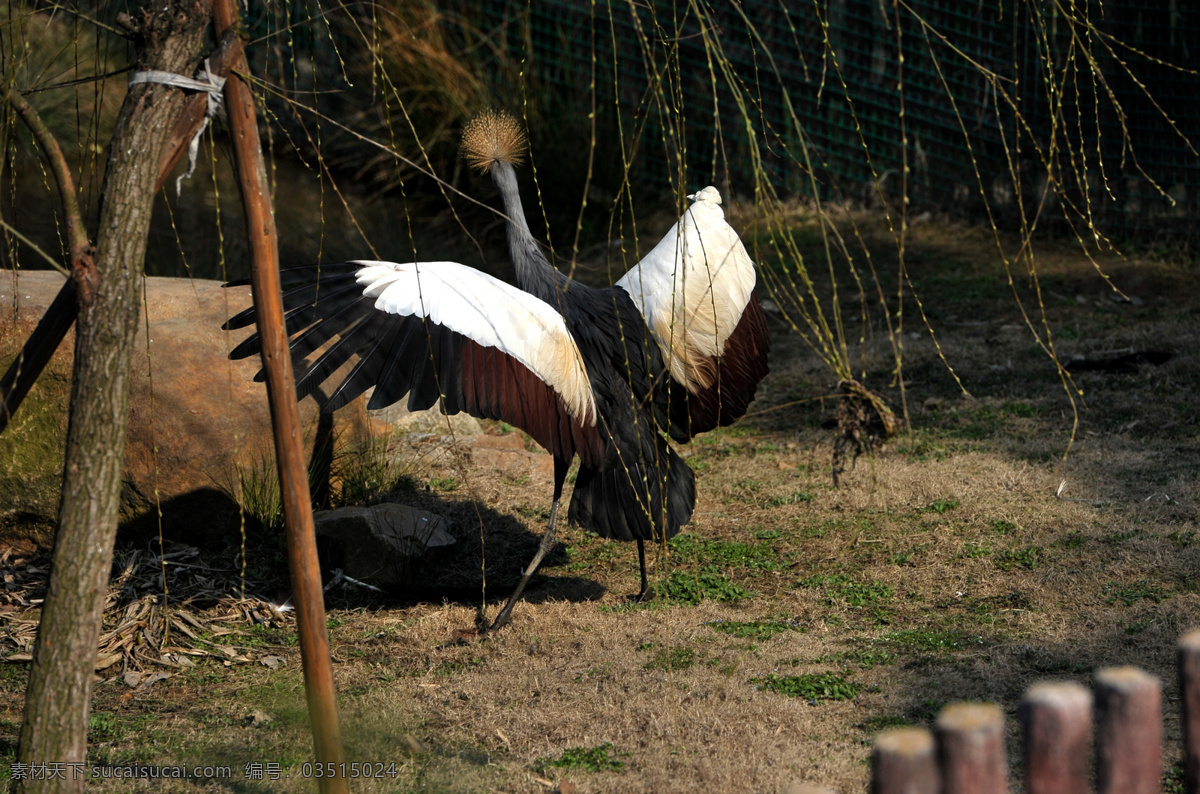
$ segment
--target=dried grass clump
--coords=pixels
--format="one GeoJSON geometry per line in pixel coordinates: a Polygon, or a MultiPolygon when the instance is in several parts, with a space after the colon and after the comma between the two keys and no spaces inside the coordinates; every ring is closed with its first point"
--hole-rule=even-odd
{"type": "Polygon", "coordinates": [[[852,466],[862,453],[876,449],[899,430],[899,421],[882,396],[868,389],[856,380],[847,379],[839,382],[838,387],[842,394],[836,413],[837,431],[833,445],[832,474],[834,485],[838,485],[839,475],[845,471],[847,455],[852,466]]]}
{"type": "MultiPolygon", "coordinates": [[[[118,551],[113,565],[117,573],[110,583],[105,602],[102,633],[98,643],[96,669],[101,670],[120,664],[126,675],[158,674],[158,680],[195,665],[194,659],[211,656],[229,665],[259,662],[274,668],[283,661],[239,641],[246,628],[258,625],[280,625],[291,622],[290,612],[261,597],[241,594],[245,583],[236,567],[221,568],[202,556],[198,548],[183,546],[159,556],[137,549],[118,551]],[[169,600],[162,596],[165,575],[169,600]]],[[[30,661],[49,572],[49,558],[17,556],[10,547],[0,557],[0,574],[9,585],[0,599],[0,651],[8,662],[30,661]]]]}

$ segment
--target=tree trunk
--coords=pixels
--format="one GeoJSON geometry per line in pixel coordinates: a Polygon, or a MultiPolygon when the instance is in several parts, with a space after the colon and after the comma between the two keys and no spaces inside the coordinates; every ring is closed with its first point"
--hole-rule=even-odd
{"type": "MultiPolygon", "coordinates": [[[[131,86],[115,127],[105,174],[94,271],[77,274],[79,305],[62,500],[52,567],[34,653],[18,753],[19,762],[35,768],[43,764],[84,762],[94,662],[116,531],[128,410],[130,361],[139,318],[143,262],[157,177],[169,135],[187,99],[183,91],[155,83],[131,86]]],[[[170,0],[123,22],[132,31],[138,52],[138,67],[191,76],[198,66],[210,12],[209,0],[170,0]]],[[[23,791],[81,791],[85,777],[68,766],[65,776],[50,780],[21,779],[23,791]]]]}

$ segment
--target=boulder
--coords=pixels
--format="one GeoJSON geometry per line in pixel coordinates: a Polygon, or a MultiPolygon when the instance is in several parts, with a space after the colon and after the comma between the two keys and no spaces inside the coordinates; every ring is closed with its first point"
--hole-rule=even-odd
{"type": "Polygon", "coordinates": [[[421,558],[432,559],[443,556],[456,541],[447,531],[447,522],[441,517],[429,512],[404,505],[385,503],[367,507],[346,507],[335,510],[319,511],[314,514],[316,533],[322,548],[321,559],[327,567],[341,567],[346,576],[380,587],[402,586],[408,582],[413,565],[421,558]]]}
{"type": "MultiPolygon", "coordinates": [[[[222,331],[224,320],[250,305],[249,287],[224,289],[215,281],[152,277],[146,279],[146,302],[132,362],[130,410],[122,497],[123,521],[157,535],[157,503],[163,509],[162,528],[172,538],[205,545],[221,540],[238,521],[234,495],[239,493],[239,472],[273,468],[273,442],[265,385],[252,380],[260,365],[258,357],[232,362],[227,353],[248,335],[248,330],[222,331]]],[[[56,522],[75,334],[70,333],[0,439],[0,533],[12,540],[32,533],[34,542],[48,543],[47,533],[56,522]]],[[[53,271],[21,271],[0,274],[0,366],[6,369],[63,284],[64,277],[53,271]]],[[[367,431],[363,402],[338,412],[337,427],[319,423],[317,402],[310,398],[300,403],[304,437],[310,451],[320,430],[344,444],[360,440],[367,431]]]]}

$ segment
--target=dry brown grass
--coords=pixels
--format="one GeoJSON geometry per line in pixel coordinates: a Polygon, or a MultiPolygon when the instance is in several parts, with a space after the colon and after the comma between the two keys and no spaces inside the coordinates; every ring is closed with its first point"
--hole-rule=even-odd
{"type": "MultiPolygon", "coordinates": [[[[460,554],[428,575],[410,601],[331,591],[331,630],[349,759],[395,762],[398,777],[360,790],[535,791],[567,780],[583,791],[784,791],[795,781],[818,782],[848,793],[866,788],[871,736],[896,723],[928,724],[948,700],[973,699],[998,702],[1011,716],[1025,687],[1047,677],[1087,682],[1099,666],[1137,663],[1165,680],[1169,765],[1179,738],[1171,648],[1181,632],[1200,622],[1200,538],[1195,501],[1198,443],[1195,401],[1200,300],[1190,289],[1195,266],[1139,261],[1111,263],[1114,280],[1142,303],[1115,304],[1108,288],[1068,245],[1047,244],[1040,259],[1049,318],[1064,358],[1126,348],[1171,350],[1173,359],[1133,374],[1079,374],[1087,403],[1070,457],[1058,465],[1071,433],[1071,408],[1053,369],[1024,330],[984,234],[935,222],[914,230],[909,261],[947,355],[973,396],[963,397],[924,333],[904,340],[911,430],[843,475],[841,489],[831,486],[828,420],[834,401],[791,403],[834,391],[830,377],[779,322],[771,373],[751,416],[735,427],[704,437],[687,450],[697,471],[699,498],[694,520],[670,556],[655,555],[655,582],[693,581],[707,569],[723,583],[709,594],[749,591],[742,600],[683,604],[679,590],[645,608],[626,603],[637,587],[636,550],[568,528],[510,627],[483,641],[456,645],[453,631],[474,626],[480,564],[486,555],[489,595],[500,596],[534,549],[549,500],[549,482],[535,472],[497,472],[479,457],[465,470],[449,455],[425,454],[434,487],[414,499],[451,517],[459,532],[460,554]],[[832,672],[859,689],[850,699],[810,701],[756,688],[769,677],[832,672]],[[547,766],[571,749],[605,745],[620,769],[547,766]],[[720,621],[777,626],[774,635],[740,636],[715,629],[720,621]]],[[[296,770],[309,756],[297,651],[280,631],[262,640],[287,668],[225,667],[214,660],[147,689],[131,690],[113,675],[96,689],[93,756],[104,761],[231,763],[239,781],[245,761],[274,761],[292,767],[293,778],[263,786],[272,790],[310,790],[296,770]]],[[[0,714],[3,749],[11,755],[22,702],[24,670],[8,664],[0,714]]],[[[860,364],[874,389],[887,385],[888,352],[878,328],[860,364]]]]}

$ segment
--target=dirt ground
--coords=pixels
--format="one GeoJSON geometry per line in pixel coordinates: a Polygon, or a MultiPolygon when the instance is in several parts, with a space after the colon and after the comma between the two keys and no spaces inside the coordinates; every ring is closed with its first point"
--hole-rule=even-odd
{"type": "MultiPolygon", "coordinates": [[[[1179,720],[1172,652],[1179,635],[1200,623],[1200,528],[1197,523],[1200,309],[1196,264],[1176,256],[1105,257],[1106,281],[1069,240],[1038,243],[1041,299],[1061,362],[1084,356],[1092,369],[1073,368],[1067,386],[1023,319],[1017,295],[1044,336],[1037,299],[1023,276],[1009,286],[988,230],[935,220],[913,228],[905,260],[951,374],[908,296],[903,334],[904,398],[892,380],[891,347],[875,310],[865,329],[853,298],[844,313],[856,375],[886,396],[912,427],[845,472],[834,489],[830,471],[835,385],[829,371],[775,311],[771,372],[746,420],[697,440],[685,450],[698,478],[695,518],[676,541],[652,553],[658,598],[644,606],[629,603],[638,586],[636,549],[567,528],[509,627],[481,641],[455,642],[455,631],[474,627],[482,567],[492,612],[536,546],[549,506],[549,482],[537,474],[495,471],[481,458],[464,468],[433,438],[407,457],[408,501],[451,518],[459,544],[453,558],[414,572],[413,590],[393,595],[340,585],[328,591],[329,622],[348,761],[379,764],[352,785],[360,791],[784,792],[803,781],[845,792],[866,790],[873,735],[891,726],[930,724],[944,704],[958,700],[994,701],[1007,712],[1012,778],[1019,778],[1015,708],[1026,687],[1046,678],[1089,683],[1099,667],[1136,664],[1164,681],[1166,788],[1178,785],[1179,720]],[[1078,426],[1072,438],[1071,384],[1081,390],[1078,426]]],[[[289,613],[242,610],[175,594],[168,609],[193,615],[192,637],[171,642],[209,651],[153,666],[117,661],[99,673],[92,710],[90,764],[226,765],[231,777],[172,783],[169,790],[296,791],[313,789],[299,653],[289,613]],[[234,615],[214,631],[214,613],[234,615]]],[[[15,753],[28,665],[0,664],[0,748],[6,773],[15,753]]],[[[267,540],[249,549],[245,590],[268,599],[287,586],[279,544],[267,540]]],[[[188,558],[212,590],[239,588],[237,548],[188,558]]],[[[8,608],[0,615],[4,652],[22,650],[37,610],[8,608]]],[[[31,580],[46,560],[9,553],[3,563],[18,582],[31,580]]],[[[880,273],[894,272],[884,233],[867,229],[880,273]]],[[[166,790],[161,780],[134,785],[99,782],[96,790],[166,790]]],[[[113,613],[140,598],[158,598],[150,586],[116,598],[113,613]]]]}

